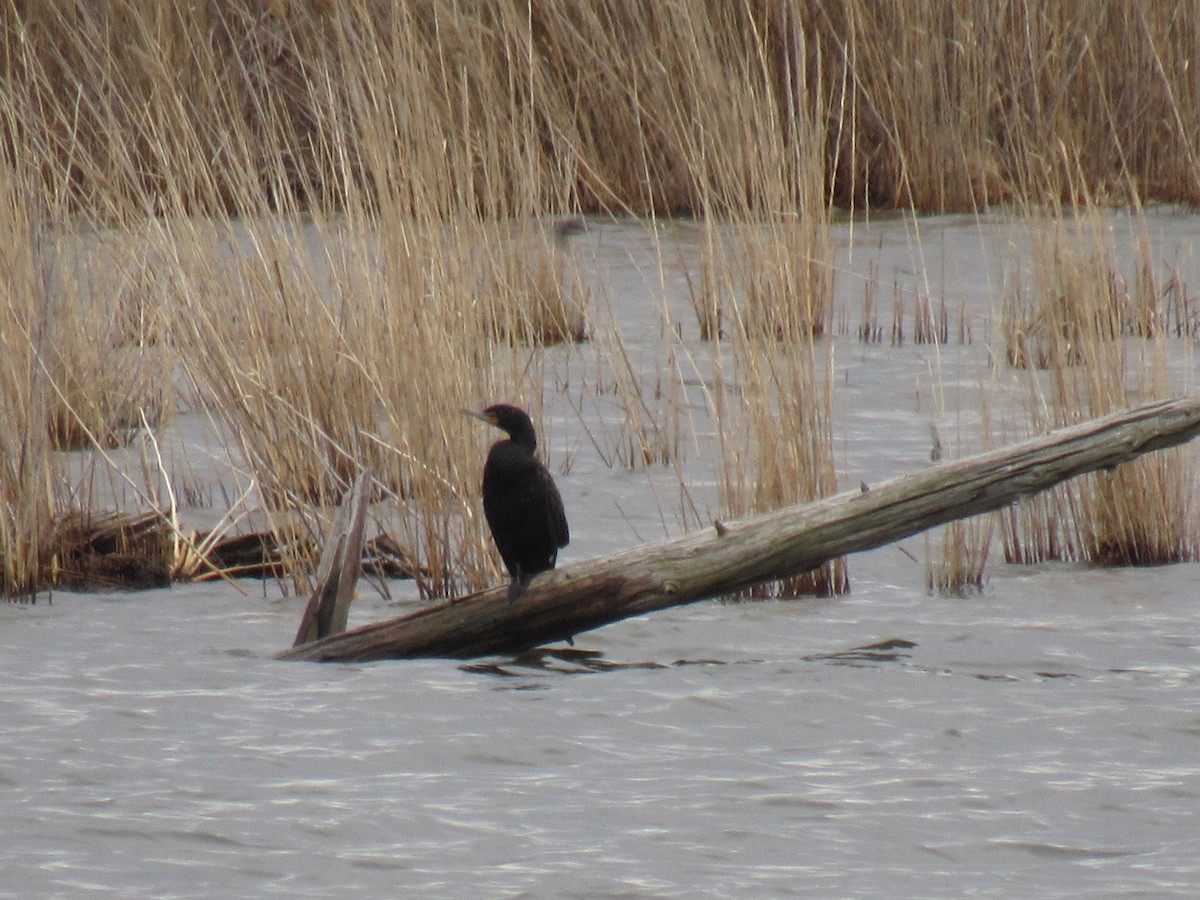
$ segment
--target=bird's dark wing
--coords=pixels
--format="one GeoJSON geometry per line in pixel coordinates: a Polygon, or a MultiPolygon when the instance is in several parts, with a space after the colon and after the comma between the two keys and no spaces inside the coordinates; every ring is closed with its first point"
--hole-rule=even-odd
{"type": "Polygon", "coordinates": [[[569,537],[561,498],[550,474],[535,456],[505,440],[494,446],[485,467],[483,488],[484,510],[497,547],[508,569],[516,577],[521,578],[554,568],[558,548],[565,545],[569,537]]]}
{"type": "Polygon", "coordinates": [[[569,529],[561,496],[551,475],[543,466],[539,466],[543,480],[543,489],[550,533],[554,540],[555,547],[560,548],[568,546],[570,538],[569,529]]]}

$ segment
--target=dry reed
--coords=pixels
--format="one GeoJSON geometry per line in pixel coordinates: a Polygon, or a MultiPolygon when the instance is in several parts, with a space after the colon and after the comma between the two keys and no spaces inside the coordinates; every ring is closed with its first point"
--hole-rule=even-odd
{"type": "MultiPolygon", "coordinates": [[[[987,566],[997,522],[995,516],[978,516],[955,521],[924,535],[926,590],[945,596],[965,597],[983,590],[987,580],[987,566]]],[[[978,387],[979,398],[980,430],[987,437],[991,432],[991,399],[988,386],[981,383],[978,387]]],[[[931,461],[936,463],[946,458],[948,454],[940,429],[935,423],[931,428],[932,436],[931,461]]],[[[940,390],[934,393],[939,407],[939,418],[945,417],[944,398],[940,390]]]]}
{"type": "MultiPolygon", "coordinates": [[[[1004,329],[1012,363],[1027,366],[1033,429],[1044,430],[1103,415],[1141,400],[1171,395],[1179,386],[1171,384],[1166,371],[1166,329],[1157,313],[1164,307],[1152,277],[1147,244],[1142,244],[1139,265],[1142,273],[1132,294],[1117,271],[1095,217],[1085,217],[1072,228],[1064,221],[1052,226],[1049,239],[1033,242],[1033,313],[1013,314],[1011,302],[1006,308],[1004,329]],[[1047,367],[1044,380],[1037,375],[1037,364],[1047,367]]],[[[1134,461],[1110,473],[1097,473],[1025,503],[1004,514],[1005,555],[1010,561],[1033,562],[1048,558],[1077,558],[1108,565],[1159,564],[1200,558],[1200,526],[1196,508],[1195,473],[1186,450],[1174,450],[1134,461]]]]}
{"type": "MultiPolygon", "coordinates": [[[[665,396],[661,390],[662,374],[655,383],[635,363],[617,324],[613,322],[597,330],[595,339],[596,367],[609,386],[608,392],[614,394],[620,405],[621,415],[614,432],[608,428],[603,435],[593,437],[593,443],[607,466],[631,469],[679,462],[682,436],[678,395],[665,396]]],[[[666,361],[670,367],[667,374],[669,384],[678,385],[672,356],[666,361]]]]}
{"type": "MultiPolygon", "coordinates": [[[[486,343],[484,323],[472,301],[471,267],[454,261],[471,257],[470,247],[445,247],[445,234],[375,237],[371,229],[351,221],[341,231],[326,221],[297,230],[311,241],[308,253],[281,239],[275,223],[249,228],[244,245],[231,247],[236,259],[232,273],[215,264],[201,272],[208,291],[193,286],[179,301],[187,305],[188,345],[198,350],[192,368],[258,479],[263,499],[281,523],[301,518],[315,539],[324,527],[319,510],[331,508],[358,472],[367,467],[375,476],[378,498],[394,504],[398,541],[418,558],[422,594],[441,597],[486,584],[493,576],[489,547],[475,501],[483,457],[479,432],[459,411],[495,397],[501,384],[541,383],[537,367],[522,378],[517,350],[486,343]]],[[[300,572],[312,561],[296,560],[300,572]]]]}
{"type": "Polygon", "coordinates": [[[27,594],[41,585],[51,551],[53,525],[57,506],[55,490],[61,468],[51,452],[50,435],[45,415],[49,393],[44,372],[39,365],[39,354],[49,341],[44,309],[41,244],[44,235],[36,201],[30,194],[32,183],[28,172],[13,167],[0,153],[0,332],[4,337],[4,352],[0,362],[0,402],[5,410],[5,423],[0,432],[0,588],[6,596],[27,594]]]}
{"type": "MultiPolygon", "coordinates": [[[[5,351],[0,390],[17,426],[4,436],[4,590],[38,585],[58,507],[52,446],[111,445],[170,414],[175,364],[203,390],[276,521],[320,533],[320,515],[363,466],[376,474],[379,496],[397,504],[400,535],[421,560],[422,592],[441,596],[497,575],[474,499],[485,441],[455,410],[497,398],[541,406],[541,343],[580,339],[589,326],[588,297],[558,246],[512,257],[493,235],[498,223],[594,211],[701,214],[710,230],[696,307],[702,337],[732,343],[735,383],[748,405],[742,420],[713,389],[722,439],[753,438],[727,459],[725,511],[805,500],[831,489],[827,440],[830,384],[813,375],[814,337],[832,327],[827,204],[977,210],[1001,198],[1030,203],[1200,199],[1200,175],[1192,136],[1200,131],[1196,54],[1200,18],[1169,4],[1002,5],[976,0],[899,7],[866,2],[727,4],[688,0],[670,9],[628,4],[289,3],[38,0],[0,12],[0,223],[5,351]],[[60,265],[55,297],[44,282],[47,240],[99,222],[121,250],[102,273],[103,250],[82,252],[78,276],[60,265]],[[795,497],[783,487],[798,472],[810,479],[795,497]],[[717,235],[718,218],[737,236],[728,246],[717,235]],[[116,309],[105,318],[96,309],[102,294],[116,309]],[[236,229],[204,218],[240,216],[236,229]]],[[[1121,306],[1113,281],[1034,291],[1058,306],[1026,317],[1011,353],[1055,366],[1058,410],[1102,412],[1125,388],[1070,385],[1071,371],[1125,370],[1113,334],[1196,333],[1196,314],[1185,289],[1134,291],[1158,299],[1109,324],[1067,306],[1083,291],[1121,306]]],[[[627,364],[621,393],[629,422],[624,465],[677,460],[679,428],[660,430],[649,393],[627,364]]],[[[1112,523],[1086,540],[1098,556],[1143,558],[1123,548],[1146,539],[1106,498],[1131,488],[1097,478],[1093,519],[1112,523]]],[[[949,321],[923,300],[913,318],[917,338],[946,341],[949,321]]],[[[1135,486],[1166,493],[1186,476],[1171,468],[1135,486]]],[[[893,303],[892,343],[904,342],[903,300],[893,303]]],[[[1149,517],[1174,520],[1189,508],[1164,508],[1149,517]]]]}
{"type": "Polygon", "coordinates": [[[126,443],[144,428],[167,424],[175,410],[170,349],[159,344],[164,330],[164,312],[157,302],[158,285],[152,282],[157,266],[147,261],[141,233],[100,238],[57,236],[45,256],[46,286],[43,309],[53,336],[46,344],[41,359],[51,388],[48,425],[54,449],[81,449],[94,446],[113,447],[126,443]]]}
{"type": "Polygon", "coordinates": [[[584,230],[582,219],[568,219],[555,223],[551,228],[535,230],[526,219],[518,237],[487,239],[483,245],[488,254],[484,273],[480,278],[479,303],[491,339],[501,342],[547,345],[567,342],[578,343],[586,339],[589,296],[571,252],[570,239],[584,230]]]}
{"type": "Polygon", "coordinates": [[[925,569],[927,590],[943,595],[964,596],[982,591],[986,583],[986,568],[996,521],[991,516],[953,522],[940,529],[936,535],[927,533],[925,539],[925,569]]]}
{"type": "MultiPolygon", "coordinates": [[[[828,364],[822,373],[814,365],[820,353],[811,339],[783,344],[762,342],[761,337],[741,330],[735,339],[736,403],[724,402],[718,410],[721,460],[718,481],[722,514],[734,517],[807,502],[836,493],[837,486],[832,453],[832,348],[824,348],[828,364]]],[[[845,560],[838,559],[810,572],[755,587],[746,596],[773,597],[825,596],[848,592],[849,584],[845,560]]]]}
{"type": "Polygon", "coordinates": [[[690,0],[662,11],[610,1],[583,5],[431,2],[418,7],[378,3],[258,4],[243,0],[203,7],[182,1],[42,2],[7,8],[0,25],[0,88],[23,122],[17,141],[36,146],[50,190],[77,206],[120,218],[152,210],[227,211],[240,206],[251,183],[269,205],[351,203],[356,193],[377,191],[393,177],[376,164],[385,158],[414,164],[396,201],[413,209],[472,210],[487,218],[523,217],[541,211],[717,212],[755,192],[742,173],[755,167],[764,121],[727,112],[756,107],[756,89],[774,98],[771,129],[808,117],[820,121],[818,162],[828,195],[846,206],[974,210],[998,201],[1197,200],[1200,174],[1192,135],[1200,131],[1200,100],[1194,63],[1200,20],[1187,4],[1002,4],[973,0],[918,4],[779,2],[751,6],[690,0]]]}

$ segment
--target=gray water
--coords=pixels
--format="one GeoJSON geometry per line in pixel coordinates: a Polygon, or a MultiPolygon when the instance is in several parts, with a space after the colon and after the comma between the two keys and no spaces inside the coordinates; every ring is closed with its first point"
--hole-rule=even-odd
{"type": "MultiPolygon", "coordinates": [[[[0,606],[0,822],[0,896],[533,896],[1190,896],[1200,892],[1200,639],[1195,628],[1200,564],[1115,571],[1070,563],[1006,567],[994,549],[984,592],[955,599],[926,593],[920,538],[850,558],[851,595],[820,600],[704,603],[618,623],[521,658],[330,665],[275,662],[270,656],[290,644],[304,602],[268,586],[186,586],[135,594],[57,594],[32,606],[0,606]]],[[[971,391],[983,346],[914,347],[865,346],[836,334],[838,464],[844,488],[928,465],[931,420],[968,441],[978,404],[971,391]]],[[[850,296],[871,258],[887,281],[914,272],[949,302],[994,303],[1006,253],[1019,244],[1007,223],[926,219],[917,242],[908,221],[839,228],[840,291],[850,296]]],[[[558,477],[573,522],[565,563],[677,529],[665,514],[675,475],[665,470],[609,470],[577,432],[577,417],[548,393],[545,412],[552,453],[574,452],[570,472],[558,477]]],[[[637,292],[654,293],[644,232],[633,226],[597,226],[584,242],[589,276],[607,278],[624,324],[662,315],[662,301],[636,305],[637,292]]],[[[398,582],[389,603],[367,588],[353,610],[352,625],[406,612],[419,604],[398,582]]],[[[1164,213],[1159,227],[1176,242],[1162,253],[1194,271],[1195,219],[1164,213]]],[[[705,476],[697,462],[691,474],[703,499],[705,476]]]]}

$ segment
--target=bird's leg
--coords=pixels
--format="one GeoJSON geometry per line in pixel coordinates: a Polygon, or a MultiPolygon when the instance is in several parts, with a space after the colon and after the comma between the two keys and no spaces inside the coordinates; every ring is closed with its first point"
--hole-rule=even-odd
{"type": "Polygon", "coordinates": [[[508,602],[511,604],[519,597],[533,576],[526,573],[517,564],[513,573],[513,579],[510,584],[508,594],[508,602]]]}

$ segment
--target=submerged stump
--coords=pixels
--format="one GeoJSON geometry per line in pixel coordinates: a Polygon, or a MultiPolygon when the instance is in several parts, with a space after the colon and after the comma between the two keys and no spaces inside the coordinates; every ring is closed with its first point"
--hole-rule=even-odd
{"type": "Polygon", "coordinates": [[[371,480],[369,470],[363,470],[345,495],[319,561],[316,584],[306,607],[294,642],[296,646],[344,632],[355,585],[361,570],[364,522],[371,480]]]}

